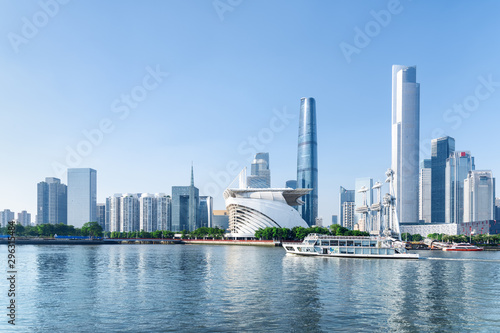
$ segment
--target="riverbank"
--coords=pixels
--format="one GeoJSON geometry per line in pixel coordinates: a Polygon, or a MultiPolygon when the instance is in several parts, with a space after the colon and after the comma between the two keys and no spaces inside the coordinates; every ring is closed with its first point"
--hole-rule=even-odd
{"type": "MultiPolygon", "coordinates": [[[[269,247],[280,246],[280,243],[272,240],[231,240],[197,239],[146,239],[142,238],[132,239],[103,239],[99,240],[95,239],[80,239],[76,240],[72,239],[37,238],[36,238],[16,238],[15,245],[105,245],[128,244],[175,244],[208,245],[228,245],[251,246],[267,246],[269,247]]],[[[0,244],[6,244],[8,243],[7,239],[0,239],[0,244]]]]}

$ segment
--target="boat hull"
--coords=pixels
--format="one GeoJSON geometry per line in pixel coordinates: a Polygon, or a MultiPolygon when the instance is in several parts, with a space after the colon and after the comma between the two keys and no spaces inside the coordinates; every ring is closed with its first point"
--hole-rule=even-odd
{"type": "Polygon", "coordinates": [[[300,252],[295,252],[287,251],[287,254],[293,255],[304,256],[330,257],[343,258],[352,258],[375,259],[419,259],[419,254],[405,254],[383,255],[357,254],[346,254],[342,253],[334,254],[327,254],[300,252]]]}

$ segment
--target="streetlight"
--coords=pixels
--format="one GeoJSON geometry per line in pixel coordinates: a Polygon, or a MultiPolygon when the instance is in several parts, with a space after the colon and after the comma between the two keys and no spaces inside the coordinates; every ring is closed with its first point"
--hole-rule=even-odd
{"type": "Polygon", "coordinates": [[[471,230],[470,235],[470,242],[468,243],[472,244],[471,243],[472,234],[475,232],[471,230]]]}

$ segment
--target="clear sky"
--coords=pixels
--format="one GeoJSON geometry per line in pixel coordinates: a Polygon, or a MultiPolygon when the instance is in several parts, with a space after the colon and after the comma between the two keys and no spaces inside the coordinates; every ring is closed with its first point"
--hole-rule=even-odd
{"type": "Polygon", "coordinates": [[[97,170],[99,203],[112,193],[171,192],[171,185],[189,185],[191,162],[195,170],[195,183],[201,194],[215,196],[214,209],[224,209],[222,192],[244,166],[250,166],[253,151],[270,152],[272,187],[283,187],[286,180],[296,178],[298,120],[300,97],[315,97],[317,106],[319,171],[319,213],[327,220],[338,211],[339,186],[353,189],[355,177],[373,177],[375,181],[385,179],[384,173],[391,163],[391,65],[417,65],[417,81],[421,86],[420,115],[421,159],[430,157],[430,139],[447,134],[456,138],[456,150],[470,150],[475,158],[477,169],[492,169],[494,177],[499,175],[498,132],[500,117],[500,1],[289,1],[246,0],[162,1],[14,1],[0,0],[0,152],[2,159],[0,178],[0,209],[36,213],[36,184],[46,177],[59,177],[66,183],[66,167],[90,167],[97,170]]]}

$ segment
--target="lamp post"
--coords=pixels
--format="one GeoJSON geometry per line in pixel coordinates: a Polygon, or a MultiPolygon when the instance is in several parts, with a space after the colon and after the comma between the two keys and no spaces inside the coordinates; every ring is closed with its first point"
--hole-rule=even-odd
{"type": "Polygon", "coordinates": [[[472,234],[474,233],[471,229],[470,236],[470,242],[468,243],[472,244],[471,243],[472,234]]]}

